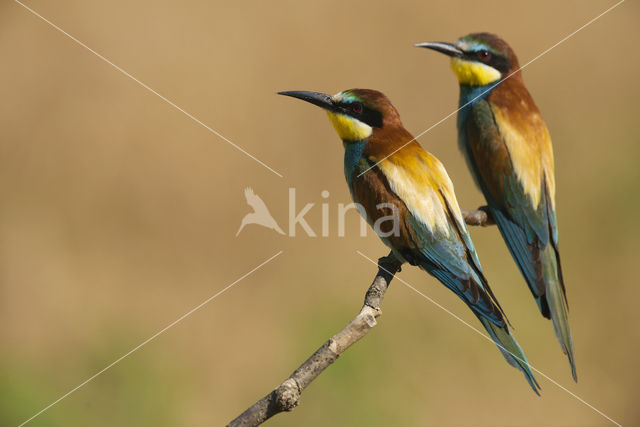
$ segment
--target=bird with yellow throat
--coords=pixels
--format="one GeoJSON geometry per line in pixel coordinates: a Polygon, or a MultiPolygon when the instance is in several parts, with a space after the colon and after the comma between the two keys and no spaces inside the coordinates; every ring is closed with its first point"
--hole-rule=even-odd
{"type": "Polygon", "coordinates": [[[523,351],[509,330],[505,316],[490,288],[482,269],[455,196],[453,186],[442,164],[422,147],[402,125],[398,112],[385,95],[377,91],[364,89],[351,89],[332,96],[316,92],[298,91],[280,92],[280,94],[300,99],[325,109],[345,148],[344,172],[352,198],[361,208],[361,213],[398,260],[418,266],[436,278],[466,303],[487,330],[509,364],[521,370],[534,391],[538,393],[539,386],[533,374],[523,351]],[[383,225],[384,218],[392,218],[392,224],[383,225]]]}
{"type": "Polygon", "coordinates": [[[433,42],[421,43],[416,46],[434,50],[451,57],[451,67],[460,84],[459,110],[457,120],[459,145],[465,156],[476,182],[485,196],[491,213],[512,256],[515,260],[531,291],[543,316],[552,320],[555,333],[570,364],[573,378],[577,381],[572,339],[568,321],[568,308],[558,246],[558,232],[556,220],[554,162],[551,141],[548,130],[538,109],[524,83],[517,57],[509,45],[498,36],[488,33],[473,33],[458,39],[455,43],[433,42]]]}

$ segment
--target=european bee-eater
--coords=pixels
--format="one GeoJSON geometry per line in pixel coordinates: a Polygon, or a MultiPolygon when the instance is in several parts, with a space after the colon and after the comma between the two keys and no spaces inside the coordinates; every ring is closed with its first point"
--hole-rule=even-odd
{"type": "Polygon", "coordinates": [[[572,340],[568,322],[568,308],[558,248],[558,234],[556,222],[554,164],[551,140],[546,126],[536,105],[524,84],[516,55],[506,42],[495,35],[487,33],[475,33],[461,38],[454,43],[431,42],[415,45],[438,51],[451,57],[451,67],[458,79],[460,86],[459,110],[457,120],[459,144],[477,183],[484,194],[493,217],[509,249],[528,285],[543,316],[552,319],[555,332],[564,353],[568,356],[573,378],[577,381],[572,340]]]}
{"type": "Polygon", "coordinates": [[[342,141],[345,150],[344,170],[349,189],[354,202],[359,205],[363,216],[399,260],[421,267],[436,278],[465,302],[482,323],[508,362],[522,371],[534,391],[538,393],[539,386],[531,371],[524,352],[508,329],[506,318],[486,280],[455,196],[453,186],[442,164],[432,155],[424,150],[402,124],[398,113],[387,97],[378,91],[362,89],[351,89],[332,96],[315,92],[293,91],[279,93],[301,99],[325,109],[332,124],[342,141]],[[385,219],[393,218],[392,223],[383,228],[385,219]],[[397,149],[411,141],[401,151],[397,149]]]}

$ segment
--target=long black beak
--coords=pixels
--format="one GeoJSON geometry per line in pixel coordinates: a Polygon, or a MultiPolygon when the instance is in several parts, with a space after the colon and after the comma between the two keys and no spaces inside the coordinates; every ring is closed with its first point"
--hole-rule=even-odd
{"type": "Polygon", "coordinates": [[[416,47],[421,47],[431,49],[452,57],[456,57],[460,58],[464,55],[464,51],[463,51],[451,43],[441,42],[427,42],[423,43],[419,43],[414,45],[416,47]]]}
{"type": "Polygon", "coordinates": [[[285,91],[277,93],[281,95],[288,96],[300,99],[330,111],[335,111],[335,104],[330,96],[322,93],[317,92],[303,91],[285,91]]]}

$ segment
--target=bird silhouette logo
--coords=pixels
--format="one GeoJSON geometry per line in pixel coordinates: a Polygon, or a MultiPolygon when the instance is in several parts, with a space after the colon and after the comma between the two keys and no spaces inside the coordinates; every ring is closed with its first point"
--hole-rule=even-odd
{"type": "Polygon", "coordinates": [[[253,212],[249,213],[245,215],[236,234],[237,237],[244,227],[249,224],[256,224],[274,230],[280,234],[284,235],[285,234],[272,216],[263,200],[257,195],[256,195],[252,189],[248,187],[244,192],[246,200],[248,205],[253,208],[253,212]]]}

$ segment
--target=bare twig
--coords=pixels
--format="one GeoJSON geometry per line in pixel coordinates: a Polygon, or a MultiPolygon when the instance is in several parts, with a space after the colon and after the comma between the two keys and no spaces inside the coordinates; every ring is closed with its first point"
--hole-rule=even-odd
{"type": "Polygon", "coordinates": [[[401,263],[391,254],[378,260],[379,270],[366,294],[364,304],[357,316],[341,331],[327,341],[288,378],[277,388],[257,402],[230,423],[229,427],[241,427],[256,426],[262,423],[272,416],[284,411],[290,411],[297,406],[300,395],[305,388],[349,347],[367,334],[376,324],[376,318],[381,315],[380,305],[387,289],[396,272],[400,271],[401,263]]]}
{"type": "MultiPolygon", "coordinates": [[[[376,318],[381,315],[380,306],[390,283],[396,273],[400,271],[402,263],[391,254],[378,260],[379,270],[365,296],[364,305],[354,319],[342,330],[327,341],[297,369],[278,387],[258,401],[229,423],[227,427],[252,427],[257,426],[278,413],[292,410],[298,405],[301,394],[307,386],[353,344],[365,336],[376,324],[376,318]]],[[[467,225],[478,226],[486,226],[494,224],[493,219],[485,206],[473,211],[463,211],[463,216],[467,225]]]]}
{"type": "Polygon", "coordinates": [[[486,226],[495,225],[495,222],[487,206],[480,206],[477,210],[465,211],[467,210],[461,212],[467,225],[474,226],[486,226]]]}

